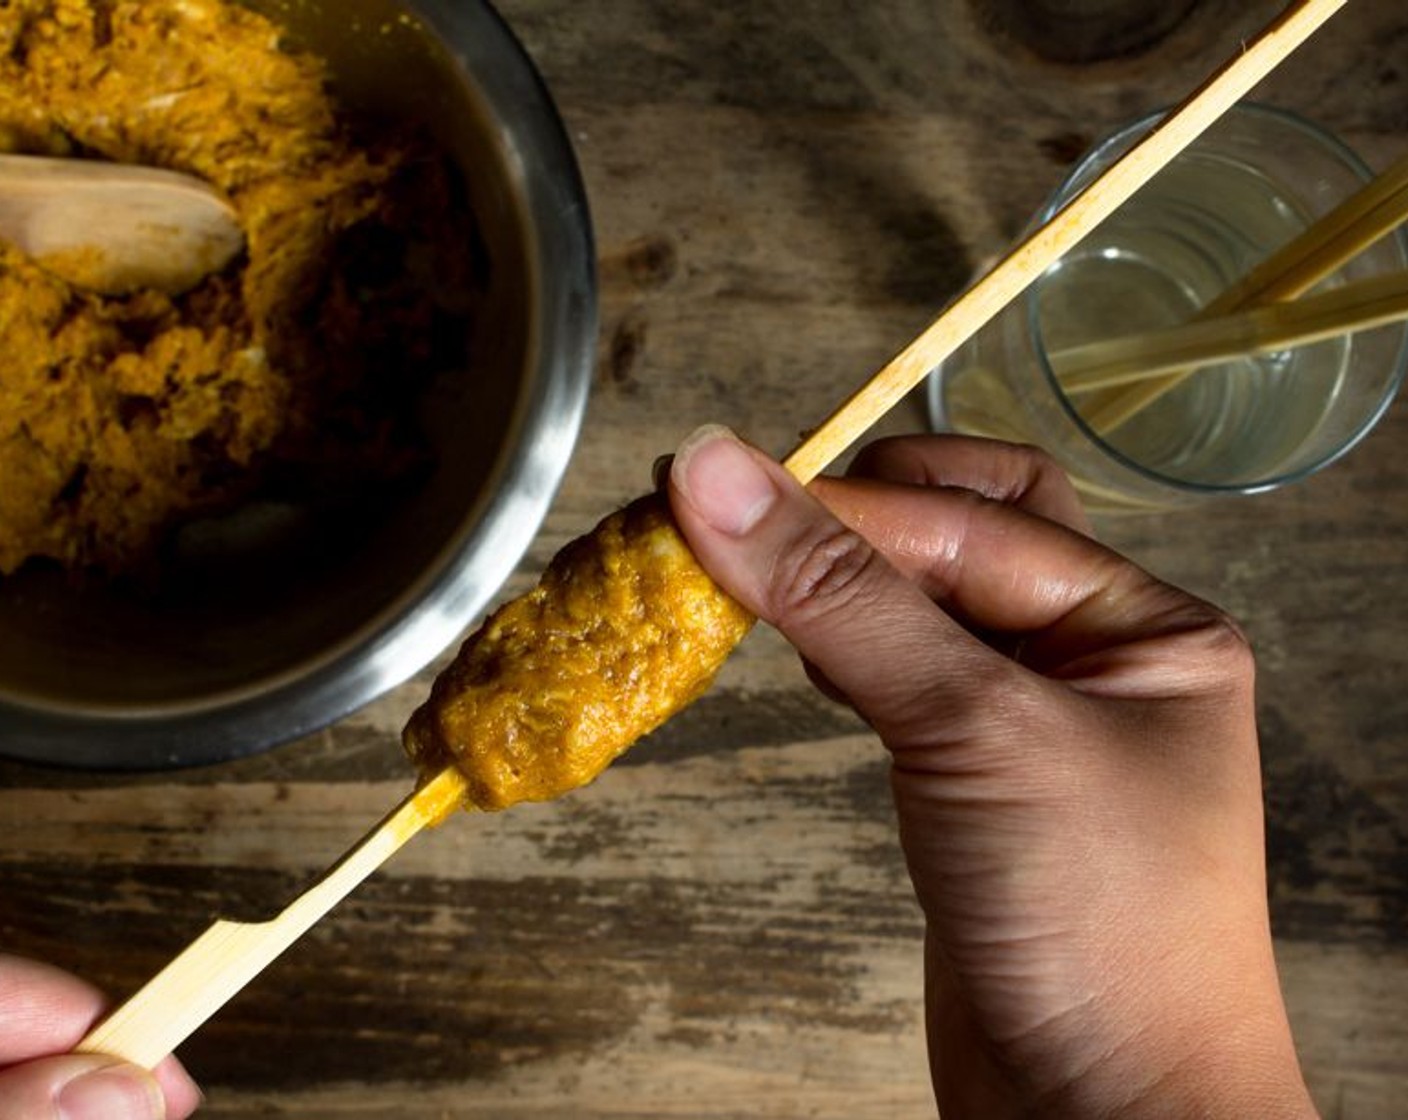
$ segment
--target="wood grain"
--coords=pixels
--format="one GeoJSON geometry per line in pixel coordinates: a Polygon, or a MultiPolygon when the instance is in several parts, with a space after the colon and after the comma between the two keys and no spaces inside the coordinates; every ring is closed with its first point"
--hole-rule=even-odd
{"type": "Polygon", "coordinates": [[[1060,63],[1085,64],[1140,54],[1162,40],[1188,18],[1200,0],[1012,0],[972,0],[973,8],[984,25],[998,35],[1006,37],[1038,57],[1060,63]]]}
{"type": "MultiPolygon", "coordinates": [[[[622,760],[593,787],[556,805],[452,822],[419,839],[189,1041],[184,1055],[209,1092],[206,1117],[481,1117],[901,1118],[933,1115],[920,1035],[919,924],[895,844],[883,757],[852,716],[815,696],[783,642],[764,630],[747,640],[713,694],[622,760]]],[[[983,26],[968,1],[714,5],[691,0],[613,0],[584,9],[561,0],[503,0],[499,7],[539,60],[579,151],[597,225],[603,286],[597,377],[582,441],[553,512],[509,591],[522,589],[557,546],[648,486],[651,461],[700,422],[727,422],[777,452],[926,324],[979,263],[1009,242],[1092,136],[1181,96],[1238,41],[1282,8],[1279,0],[1203,4],[1139,56],[1080,67],[1032,58],[983,26]]],[[[1100,534],[1158,574],[1228,607],[1258,647],[1273,917],[1285,986],[1315,1097],[1331,1119],[1391,1120],[1408,1096],[1408,603],[1408,412],[1401,400],[1367,442],[1313,482],[1237,506],[1101,523],[1100,534]]],[[[394,735],[428,686],[428,673],[332,728],[255,759],[190,773],[107,778],[0,764],[0,945],[72,967],[118,995],[138,986],[217,914],[257,918],[293,895],[402,794],[407,776],[394,735]]],[[[1320,119],[1381,168],[1408,149],[1408,15],[1401,5],[1354,5],[1261,90],[1262,97],[1320,119]]],[[[886,432],[921,428],[923,409],[913,400],[886,421],[886,432]]]]}

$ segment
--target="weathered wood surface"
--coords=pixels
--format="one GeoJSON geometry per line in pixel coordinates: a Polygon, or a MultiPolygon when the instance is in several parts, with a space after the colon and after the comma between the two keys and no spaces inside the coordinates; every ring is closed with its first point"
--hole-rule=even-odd
{"type": "MultiPolygon", "coordinates": [[[[919,921],[895,845],[882,754],[852,717],[815,696],[780,640],[763,631],[750,638],[713,693],[588,789],[558,804],[454,821],[417,841],[193,1038],[183,1053],[208,1090],[211,1117],[896,1117],[932,1115],[920,1029],[919,921]]],[[[716,4],[689,0],[504,0],[501,9],[539,61],[578,148],[597,221],[603,293],[599,370],[585,432],[559,500],[513,586],[521,586],[559,544],[647,485],[650,462],[700,421],[726,421],[779,452],[919,329],[980,260],[1011,237],[1089,139],[1129,117],[1176,99],[1281,6],[1266,0],[1197,0],[1153,42],[1078,65],[1022,45],[1022,4],[970,0],[716,4]]],[[[1400,402],[1366,443],[1320,479],[1246,504],[1101,525],[1102,535],[1163,576],[1227,605],[1244,621],[1260,651],[1273,913],[1285,983],[1308,1073],[1327,1117],[1401,1117],[1408,1101],[1408,508],[1408,407],[1400,402]]],[[[427,674],[334,728],[253,760],[191,773],[110,778],[0,765],[0,947],[49,958],[122,993],[140,983],[217,915],[251,917],[283,904],[408,788],[394,734],[426,689],[427,674]]],[[[1408,148],[1408,8],[1354,3],[1266,85],[1264,96],[1332,126],[1379,166],[1408,148]]],[[[897,431],[923,425],[917,403],[886,424],[897,431]]]]}

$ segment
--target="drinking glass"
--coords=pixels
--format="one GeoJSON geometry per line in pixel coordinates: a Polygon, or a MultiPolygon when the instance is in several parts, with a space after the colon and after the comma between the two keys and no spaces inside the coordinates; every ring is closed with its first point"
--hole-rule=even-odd
{"type": "MultiPolygon", "coordinates": [[[[1062,463],[1092,511],[1127,512],[1184,506],[1216,496],[1259,493],[1303,478],[1337,460],[1366,434],[1387,408],[1408,369],[1408,329],[1398,323],[1269,354],[1250,355],[1203,367],[1125,419],[1111,423],[1126,388],[1067,393],[1053,370],[1050,355],[1080,344],[1163,328],[1185,322],[1262,260],[1371,180],[1372,172],[1343,143],[1309,122],[1284,110],[1244,102],[1230,111],[935,371],[926,387],[935,428],[1038,444],[1062,463]]],[[[1159,113],[1119,130],[1084,157],[1034,221],[1044,223],[1151,128],[1159,113]]],[[[1405,268],[1408,240],[1396,232],[1361,252],[1313,290],[1405,268]]]]}

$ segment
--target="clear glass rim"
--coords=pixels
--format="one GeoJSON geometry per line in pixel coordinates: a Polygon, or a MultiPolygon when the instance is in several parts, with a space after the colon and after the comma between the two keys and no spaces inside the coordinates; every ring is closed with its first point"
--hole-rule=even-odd
{"type": "MultiPolygon", "coordinates": [[[[1374,407],[1350,433],[1330,450],[1293,470],[1245,483],[1199,483],[1164,474],[1141,463],[1117,449],[1091,428],[1063,391],[1048,360],[1040,322],[1038,299],[1042,276],[1023,295],[1028,327],[1038,365],[1057,401],[1076,427],[1101,453],[1154,484],[1192,496],[1254,494],[1268,491],[1302,480],[1334,463],[1361,442],[1382,418],[1403,385],[1408,369],[1408,325],[1397,326],[1402,336],[1394,369],[1374,407]]],[[[1154,127],[1170,110],[1156,110],[1122,127],[1094,145],[1067,174],[1035,219],[1039,225],[1047,222],[1078,193],[1071,190],[1092,164],[1127,146],[1154,127]]],[[[1337,157],[1366,184],[1376,176],[1370,167],[1343,141],[1292,111],[1247,100],[1229,109],[1229,113],[1270,118],[1301,132],[1337,157]]],[[[1408,267],[1408,233],[1401,227],[1382,240],[1395,243],[1404,264],[1408,267]]]]}

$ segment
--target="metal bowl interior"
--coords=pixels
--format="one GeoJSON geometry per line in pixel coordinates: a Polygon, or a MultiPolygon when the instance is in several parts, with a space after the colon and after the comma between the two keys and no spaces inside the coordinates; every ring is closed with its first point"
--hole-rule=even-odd
{"type": "Polygon", "coordinates": [[[326,523],[297,543],[270,548],[268,533],[244,533],[239,512],[210,535],[216,544],[166,573],[155,591],[80,584],[60,572],[30,567],[0,582],[0,754],[31,761],[96,768],[147,769],[215,762],[259,751],[331,723],[417,672],[473,622],[511,573],[543,519],[574,446],[585,404],[595,338],[595,280],[589,215],[572,151],[550,100],[524,52],[489,6],[469,0],[330,0],[326,3],[248,0],[330,63],[338,95],[352,107],[425,123],[461,167],[488,263],[486,296],[477,311],[470,368],[443,373],[427,393],[423,413],[436,461],[430,477],[389,511],[326,523]]]}

